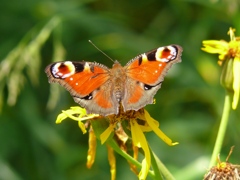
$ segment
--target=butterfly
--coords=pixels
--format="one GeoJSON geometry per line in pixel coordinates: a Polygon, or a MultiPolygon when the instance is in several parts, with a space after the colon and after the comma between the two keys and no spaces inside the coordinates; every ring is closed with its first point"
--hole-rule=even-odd
{"type": "Polygon", "coordinates": [[[172,65],[181,61],[182,48],[178,45],[170,45],[155,49],[137,56],[128,62],[124,67],[116,60],[111,68],[110,68],[96,62],[87,62],[83,61],[79,62],[68,61],[52,63],[46,67],[45,71],[49,79],[49,83],[58,83],[69,91],[76,103],[87,110],[87,113],[99,114],[105,116],[113,114],[117,115],[119,112],[119,108],[122,107],[123,111],[134,110],[136,111],[148,104],[152,104],[154,96],[160,87],[168,70],[169,70],[172,65]]]}

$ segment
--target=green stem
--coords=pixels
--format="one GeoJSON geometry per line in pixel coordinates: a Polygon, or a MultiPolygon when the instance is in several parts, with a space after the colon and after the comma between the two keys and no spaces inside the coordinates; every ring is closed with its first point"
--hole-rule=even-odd
{"type": "Polygon", "coordinates": [[[231,96],[230,92],[227,92],[225,96],[225,100],[224,105],[223,112],[219,128],[216,141],[215,144],[211,159],[209,166],[209,168],[210,168],[215,165],[215,164],[217,157],[221,150],[222,144],[224,139],[227,126],[229,118],[229,116],[231,108],[231,96]]]}

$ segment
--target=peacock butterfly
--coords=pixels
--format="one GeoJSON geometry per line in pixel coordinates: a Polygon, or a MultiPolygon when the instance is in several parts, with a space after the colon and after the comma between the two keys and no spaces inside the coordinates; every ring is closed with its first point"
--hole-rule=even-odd
{"type": "Polygon", "coordinates": [[[153,98],[159,88],[160,88],[166,74],[169,69],[172,65],[181,61],[182,48],[177,45],[168,45],[170,46],[161,47],[139,55],[127,63],[124,67],[117,61],[114,62],[112,69],[96,62],[71,62],[73,61],[56,62],[51,64],[46,67],[45,71],[49,79],[49,83],[58,83],[67,89],[73,97],[76,102],[86,109],[88,113],[99,114],[105,116],[112,114],[118,114],[120,106],[122,107],[124,112],[130,110],[138,110],[148,104],[153,103],[153,98]]]}

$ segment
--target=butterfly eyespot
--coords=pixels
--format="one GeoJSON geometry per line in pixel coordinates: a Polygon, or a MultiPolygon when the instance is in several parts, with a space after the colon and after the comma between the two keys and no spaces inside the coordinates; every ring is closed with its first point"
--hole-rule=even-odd
{"type": "Polygon", "coordinates": [[[62,63],[60,62],[61,63],[56,63],[51,66],[51,72],[52,74],[55,78],[64,79],[74,74],[75,72],[75,68],[72,62],[68,61],[62,63]]]}
{"type": "Polygon", "coordinates": [[[162,47],[158,48],[156,52],[156,59],[159,61],[164,62],[168,62],[176,59],[178,54],[178,49],[177,47],[173,45],[174,46],[170,46],[162,47]]]}

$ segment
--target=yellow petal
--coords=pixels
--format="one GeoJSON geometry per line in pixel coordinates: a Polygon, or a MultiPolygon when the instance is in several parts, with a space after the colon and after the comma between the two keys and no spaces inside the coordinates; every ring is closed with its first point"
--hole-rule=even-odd
{"type": "Polygon", "coordinates": [[[113,148],[112,148],[109,146],[107,146],[108,152],[108,159],[110,167],[111,179],[111,180],[115,180],[116,178],[116,159],[115,157],[113,148]]]}
{"type": "Polygon", "coordinates": [[[59,114],[56,121],[57,124],[61,123],[62,121],[68,117],[70,118],[73,117],[75,121],[76,118],[78,118],[71,115],[76,114],[78,114],[84,116],[82,115],[86,115],[86,110],[78,106],[74,107],[72,107],[69,109],[65,111],[63,109],[62,113],[59,114]]]}
{"type": "Polygon", "coordinates": [[[235,41],[236,40],[234,32],[235,32],[235,29],[234,29],[230,27],[228,33],[230,35],[230,39],[231,41],[235,41]]]}
{"type": "MultiPolygon", "coordinates": [[[[152,129],[148,124],[147,122],[145,125],[139,125],[142,131],[144,132],[148,132],[152,131],[152,129]]],[[[155,120],[154,120],[153,124],[154,123],[156,127],[159,127],[159,122],[155,120]]]]}
{"type": "Polygon", "coordinates": [[[80,121],[78,121],[78,125],[81,130],[83,133],[84,135],[87,131],[85,127],[84,123],[83,123],[80,121]]]}
{"type": "Polygon", "coordinates": [[[95,160],[96,150],[96,137],[92,128],[91,128],[89,132],[89,146],[87,158],[87,168],[91,168],[95,160]]]}
{"type": "Polygon", "coordinates": [[[138,147],[143,149],[145,157],[142,161],[142,167],[140,172],[138,176],[139,178],[139,179],[143,180],[146,179],[148,172],[150,168],[151,162],[151,158],[149,148],[145,137],[143,133],[136,120],[135,119],[131,119],[130,121],[132,137],[133,144],[138,147]]]}
{"type": "Polygon", "coordinates": [[[229,48],[229,43],[228,43],[225,41],[209,40],[205,40],[207,41],[203,41],[203,46],[205,47],[201,48],[201,49],[206,52],[215,54],[215,53],[219,54],[219,58],[220,60],[224,60],[228,52],[229,48]]]}
{"type": "Polygon", "coordinates": [[[204,50],[203,51],[214,54],[226,54],[227,52],[225,49],[212,47],[210,46],[206,46],[200,49],[204,50]]]}
{"type": "Polygon", "coordinates": [[[205,40],[201,42],[204,44],[202,45],[207,46],[214,47],[218,49],[227,48],[228,48],[228,42],[227,42],[223,40],[205,40]]]}
{"type": "Polygon", "coordinates": [[[85,108],[81,108],[80,106],[74,106],[70,108],[73,112],[78,112],[79,114],[86,115],[87,113],[85,108]]]}
{"type": "Polygon", "coordinates": [[[110,124],[106,130],[100,135],[101,144],[104,144],[105,142],[113,131],[115,126],[115,124],[110,124]]]}
{"type": "Polygon", "coordinates": [[[62,110],[62,113],[59,114],[56,121],[57,124],[62,122],[62,121],[68,117],[72,119],[73,120],[78,121],[82,121],[95,118],[95,117],[99,117],[99,115],[97,114],[87,114],[85,109],[78,106],[74,107],[69,108],[71,109],[66,110],[62,110]]]}
{"type": "Polygon", "coordinates": [[[95,118],[95,117],[99,117],[99,115],[95,114],[88,114],[86,113],[86,109],[82,108],[78,106],[74,107],[72,107],[69,109],[65,111],[63,109],[62,113],[59,114],[56,121],[57,124],[61,123],[63,120],[67,118],[67,117],[72,119],[73,120],[78,121],[78,124],[83,133],[86,133],[87,132],[85,127],[83,123],[80,121],[82,121],[95,118]]]}
{"type": "Polygon", "coordinates": [[[138,156],[138,147],[133,145],[132,149],[133,151],[133,158],[137,160],[138,156]]]}
{"type": "Polygon", "coordinates": [[[233,66],[233,88],[234,92],[232,106],[233,109],[236,109],[238,104],[240,91],[240,58],[236,57],[235,59],[234,57],[233,66]]]}
{"type": "Polygon", "coordinates": [[[56,124],[60,124],[62,121],[68,117],[65,113],[61,113],[57,116],[56,123],[56,124]]]}
{"type": "MultiPolygon", "coordinates": [[[[133,155],[133,157],[136,161],[138,158],[138,154],[139,148],[136,146],[132,145],[133,155]]],[[[133,165],[133,164],[129,162],[130,165],[130,169],[137,175],[138,175],[138,171],[136,165],[133,165]]]]}
{"type": "Polygon", "coordinates": [[[210,53],[220,53],[225,52],[227,51],[229,46],[228,44],[229,43],[225,41],[211,40],[206,40],[202,42],[204,47],[201,49],[203,50],[210,53]]]}
{"type": "Polygon", "coordinates": [[[171,139],[167,136],[156,126],[155,125],[154,121],[155,121],[149,114],[146,110],[144,110],[145,118],[147,122],[154,132],[166,143],[170,146],[177,145],[178,143],[179,142],[175,142],[173,143],[171,139]]]}

